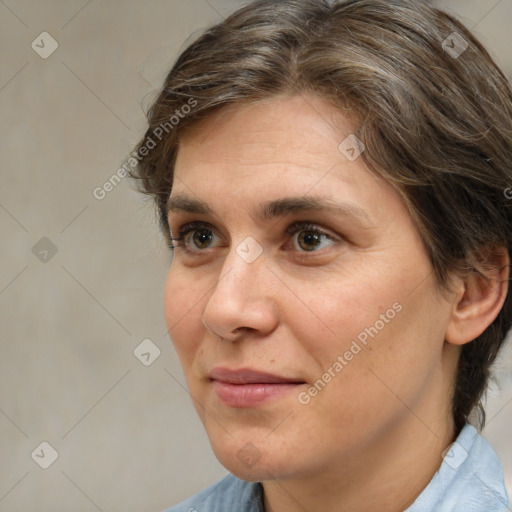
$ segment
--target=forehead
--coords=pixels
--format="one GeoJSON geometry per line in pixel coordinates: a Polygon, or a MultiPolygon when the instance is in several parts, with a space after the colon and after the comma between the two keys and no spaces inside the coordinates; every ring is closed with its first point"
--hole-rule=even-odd
{"type": "Polygon", "coordinates": [[[340,156],[337,150],[339,143],[357,128],[357,124],[324,100],[315,96],[296,95],[273,98],[258,102],[229,105],[211,114],[188,130],[181,140],[181,147],[193,147],[198,156],[219,156],[236,158],[238,162],[253,163],[274,163],[288,159],[297,165],[311,154],[316,158],[318,153],[340,156]]]}
{"type": "Polygon", "coordinates": [[[175,167],[174,182],[171,198],[185,195],[190,198],[208,198],[213,202],[231,203],[233,208],[290,196],[321,196],[336,200],[348,200],[354,203],[372,202],[374,211],[396,193],[389,183],[369,170],[363,158],[349,159],[340,148],[346,140],[350,141],[357,126],[353,119],[347,117],[326,101],[316,97],[293,96],[273,99],[258,103],[233,106],[216,112],[196,125],[181,139],[175,167]]]}

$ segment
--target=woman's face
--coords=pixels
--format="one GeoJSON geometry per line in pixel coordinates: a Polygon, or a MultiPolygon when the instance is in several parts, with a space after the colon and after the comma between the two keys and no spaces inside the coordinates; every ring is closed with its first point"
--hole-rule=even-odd
{"type": "Polygon", "coordinates": [[[437,290],[431,264],[418,232],[398,193],[384,180],[368,170],[351,135],[356,126],[320,98],[295,96],[218,112],[201,123],[182,140],[177,159],[169,215],[172,235],[183,238],[172,259],[165,288],[165,313],[168,329],[184,370],[189,390],[217,457],[228,470],[247,480],[304,477],[344,465],[364,465],[371,457],[384,456],[399,440],[428,439],[446,428],[449,415],[449,395],[456,359],[447,357],[444,336],[452,305],[437,290]]]}

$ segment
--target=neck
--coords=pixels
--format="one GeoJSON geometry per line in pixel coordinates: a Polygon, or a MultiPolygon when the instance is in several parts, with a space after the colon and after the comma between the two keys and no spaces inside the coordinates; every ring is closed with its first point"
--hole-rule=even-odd
{"type": "Polygon", "coordinates": [[[343,460],[317,474],[298,480],[270,480],[263,483],[265,512],[301,512],[319,510],[326,512],[366,512],[370,510],[379,510],[379,512],[401,512],[410,506],[427,485],[441,464],[443,451],[454,441],[454,426],[452,421],[432,422],[430,417],[429,426],[411,412],[398,429],[396,426],[367,446],[363,453],[343,460]]]}

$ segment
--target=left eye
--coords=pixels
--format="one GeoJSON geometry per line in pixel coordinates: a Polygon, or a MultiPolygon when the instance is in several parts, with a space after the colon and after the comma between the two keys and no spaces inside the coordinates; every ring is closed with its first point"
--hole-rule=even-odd
{"type": "Polygon", "coordinates": [[[308,223],[299,223],[291,225],[287,230],[286,233],[292,236],[296,240],[296,244],[302,251],[309,252],[313,252],[328,246],[334,245],[335,241],[331,236],[320,229],[316,226],[308,223]]]}

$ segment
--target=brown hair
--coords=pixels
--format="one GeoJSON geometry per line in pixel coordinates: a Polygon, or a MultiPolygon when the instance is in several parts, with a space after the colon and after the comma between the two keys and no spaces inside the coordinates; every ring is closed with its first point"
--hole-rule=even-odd
{"type": "MultiPolygon", "coordinates": [[[[446,289],[450,271],[485,272],[484,249],[504,246],[510,255],[512,244],[512,201],[504,192],[512,183],[512,94],[506,78],[476,38],[455,18],[418,0],[350,0],[334,2],[323,0],[259,0],[241,9],[208,30],[184,50],[169,73],[160,94],[148,112],[149,128],[137,147],[138,169],[132,174],[140,180],[141,190],[155,198],[164,234],[170,236],[165,207],[173,185],[173,169],[182,133],[189,127],[223,106],[274,98],[283,94],[312,93],[331,102],[335,107],[356,115],[360,125],[355,135],[367,145],[363,157],[370,167],[397,187],[414,218],[427,249],[440,287],[446,289]]],[[[510,292],[500,313],[482,335],[462,348],[452,402],[456,430],[460,430],[473,410],[479,411],[481,428],[485,418],[480,400],[488,382],[490,365],[494,361],[511,325],[512,301],[510,292]]]]}

